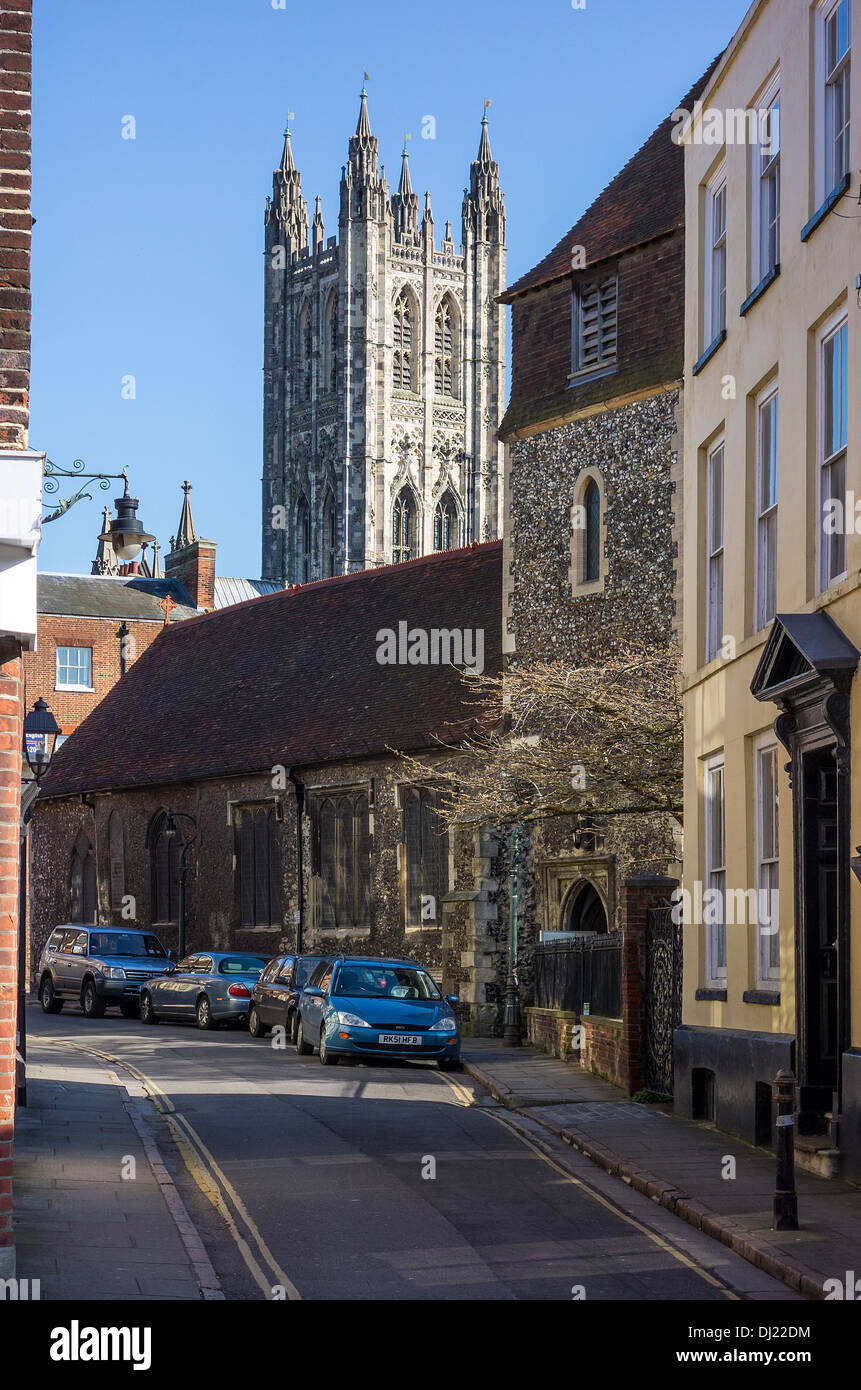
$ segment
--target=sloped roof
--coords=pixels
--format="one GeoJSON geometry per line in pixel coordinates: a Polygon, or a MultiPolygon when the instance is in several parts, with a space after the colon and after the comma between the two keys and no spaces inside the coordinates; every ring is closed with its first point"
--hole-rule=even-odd
{"type": "MultiPolygon", "coordinates": [[[[549,254],[501,295],[500,302],[509,303],[523,293],[572,274],[572,247],[581,246],[585,249],[587,267],[677,229],[684,222],[684,149],[672,140],[671,133],[675,124],[670,116],[663,122],[549,254]]],[[[698,83],[679,103],[679,107],[691,111],[722,55],[718,55],[698,83]]]]}
{"type": "Polygon", "coordinates": [[[484,630],[484,671],[501,669],[502,544],[497,541],[280,591],[167,627],[56,753],[43,787],[43,798],[260,772],[279,764],[291,767],[383,754],[390,747],[415,750],[432,746],[436,736],[453,741],[475,717],[475,706],[465,702],[461,676],[450,666],[381,665],[377,660],[379,630],[399,628],[484,630]]]}
{"type": "Polygon", "coordinates": [[[192,599],[177,579],[155,579],[138,576],[90,576],[67,574],[40,573],[38,577],[38,611],[40,615],[149,620],[155,622],[164,622],[164,610],[158,606],[168,593],[178,606],[171,610],[171,623],[197,616],[197,610],[192,599]]]}

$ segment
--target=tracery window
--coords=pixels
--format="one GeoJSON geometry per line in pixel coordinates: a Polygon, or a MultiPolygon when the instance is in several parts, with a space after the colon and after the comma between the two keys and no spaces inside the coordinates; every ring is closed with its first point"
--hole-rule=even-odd
{"type": "Polygon", "coordinates": [[[395,389],[410,391],[415,390],[414,353],[415,315],[412,297],[407,290],[402,290],[396,299],[394,307],[393,336],[394,353],[393,358],[393,384],[395,389]]]}
{"type": "Polygon", "coordinates": [[[416,514],[414,498],[409,488],[404,488],[396,498],[393,509],[393,563],[411,560],[415,554],[415,530],[416,514]]]}
{"type": "Polygon", "coordinates": [[[457,548],[459,537],[459,528],[457,507],[452,493],[447,490],[439,500],[436,506],[434,516],[434,551],[445,551],[457,548]]]}
{"type": "Polygon", "coordinates": [[[427,789],[409,788],[403,791],[403,828],[406,868],[406,926],[439,926],[442,922],[442,898],[448,890],[448,836],[445,824],[438,815],[438,797],[427,789]]]}
{"type": "Polygon", "coordinates": [[[312,870],[321,880],[322,929],[362,929],[370,926],[370,824],[368,795],[364,791],[313,797],[310,804],[312,827],[312,870]]]}
{"type": "Polygon", "coordinates": [[[459,398],[459,377],[457,359],[456,311],[450,297],[446,295],[437,309],[435,324],[435,351],[434,364],[435,390],[440,393],[459,398]]]}

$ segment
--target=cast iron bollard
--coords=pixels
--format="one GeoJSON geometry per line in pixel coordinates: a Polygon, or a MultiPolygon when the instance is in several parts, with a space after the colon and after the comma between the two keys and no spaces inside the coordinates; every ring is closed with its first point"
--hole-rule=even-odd
{"type": "Polygon", "coordinates": [[[774,1090],[777,1107],[776,1133],[776,1146],[777,1166],[773,1230],[798,1230],[797,1196],[795,1188],[794,1141],[794,1121],[796,1084],[794,1074],[788,1070],[780,1070],[775,1080],[774,1090]]]}

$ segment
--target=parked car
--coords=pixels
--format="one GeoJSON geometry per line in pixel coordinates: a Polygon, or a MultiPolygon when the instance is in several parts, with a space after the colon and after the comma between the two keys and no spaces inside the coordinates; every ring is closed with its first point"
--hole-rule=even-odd
{"type": "Polygon", "coordinates": [[[138,1013],[140,985],[172,969],[170,954],[154,933],[143,930],[73,925],[65,925],[54,929],[44,948],[39,963],[39,997],[45,1013],[58,1014],[67,1000],[79,1001],[86,1017],[101,1018],[108,1006],[118,1006],[124,1017],[134,1017],[138,1013]]]}
{"type": "Polygon", "coordinates": [[[414,961],[344,956],[318,964],[300,998],[296,1045],[299,1055],[308,1055],[317,1048],[322,1065],[332,1065],[344,1057],[405,1057],[436,1061],[443,1071],[460,1066],[460,1029],[452,1007],[459,1001],[456,995],[443,996],[430,974],[414,961]]]}
{"type": "Polygon", "coordinates": [[[334,961],[335,957],[316,954],[278,956],[269,962],[253,989],[248,1019],[250,1033],[254,1038],[265,1036],[273,1027],[282,1026],[290,1042],[295,1043],[298,1020],[297,1004],[302,990],[316,967],[321,963],[334,961]]]}
{"type": "Polygon", "coordinates": [[[194,1022],[200,1029],[209,1030],[221,1023],[246,1021],[253,987],[267,963],[264,957],[238,952],[217,951],[197,953],[187,957],[142,985],[140,999],[140,1016],[143,1023],[154,1024],[161,1019],[194,1022]]]}

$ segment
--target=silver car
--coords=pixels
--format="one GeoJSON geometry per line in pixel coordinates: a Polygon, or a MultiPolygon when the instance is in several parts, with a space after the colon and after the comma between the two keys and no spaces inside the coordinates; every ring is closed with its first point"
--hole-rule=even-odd
{"type": "Polygon", "coordinates": [[[149,980],[140,987],[140,1018],[143,1023],[154,1024],[161,1020],[196,1022],[198,1028],[208,1030],[227,1022],[246,1022],[253,987],[268,961],[265,957],[230,951],[207,951],[186,957],[163,975],[149,980]]]}

